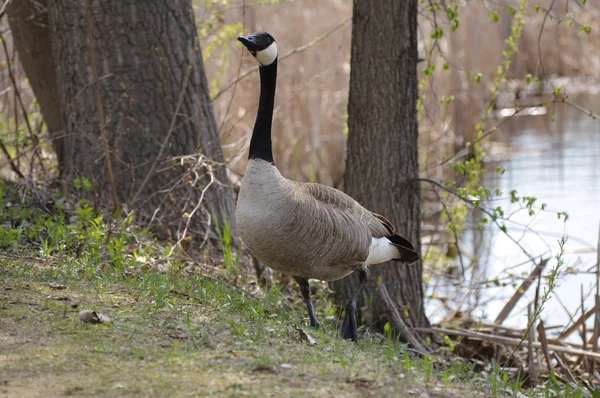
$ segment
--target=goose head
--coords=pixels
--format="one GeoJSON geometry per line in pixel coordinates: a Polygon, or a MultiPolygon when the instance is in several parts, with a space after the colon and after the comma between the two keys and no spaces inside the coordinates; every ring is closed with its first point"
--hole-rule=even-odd
{"type": "Polygon", "coordinates": [[[271,65],[277,59],[278,53],[275,39],[268,32],[257,32],[247,36],[239,36],[238,39],[248,50],[257,61],[261,67],[271,65]]]}

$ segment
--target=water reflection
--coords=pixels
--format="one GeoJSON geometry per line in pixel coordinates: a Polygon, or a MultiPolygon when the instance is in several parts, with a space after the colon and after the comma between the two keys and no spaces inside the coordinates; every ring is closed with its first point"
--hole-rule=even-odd
{"type": "MultiPolygon", "coordinates": [[[[600,121],[566,105],[556,109],[549,108],[549,113],[556,113],[556,121],[552,122],[549,116],[516,116],[502,125],[502,129],[494,137],[494,142],[487,158],[489,168],[485,183],[492,190],[498,188],[503,194],[501,199],[488,203],[488,207],[501,206],[513,222],[506,223],[508,233],[517,241],[519,246],[493,225],[481,231],[465,232],[465,249],[473,253],[471,257],[477,260],[478,266],[473,268],[467,278],[472,282],[488,281],[461,288],[458,298],[465,301],[464,307],[478,305],[478,312],[469,315],[492,322],[520,282],[514,278],[529,275],[533,268],[529,255],[538,259],[552,257],[558,252],[558,239],[565,234],[569,236],[565,249],[565,268],[579,273],[568,272],[559,280],[556,292],[548,303],[542,317],[548,325],[564,324],[581,309],[580,286],[587,296],[596,282],[593,274],[582,272],[593,268],[596,263],[596,247],[600,225],[600,121]],[[515,189],[518,196],[538,197],[536,204],[546,203],[548,210],[532,217],[518,205],[510,202],[509,193],[515,189]],[[555,212],[568,212],[568,220],[565,224],[555,212]],[[495,173],[497,165],[507,170],[503,175],[495,173]]],[[[505,324],[517,327],[526,324],[525,308],[532,299],[535,290],[534,286],[512,312],[505,324]]],[[[600,111],[599,99],[589,95],[581,95],[572,100],[596,113],[600,111]]],[[[546,267],[545,274],[557,263],[553,258],[546,267]]],[[[586,298],[586,308],[592,308],[593,296],[586,298]]],[[[474,212],[475,223],[481,214],[474,212]]],[[[432,300],[431,312],[436,310],[432,300]]]]}

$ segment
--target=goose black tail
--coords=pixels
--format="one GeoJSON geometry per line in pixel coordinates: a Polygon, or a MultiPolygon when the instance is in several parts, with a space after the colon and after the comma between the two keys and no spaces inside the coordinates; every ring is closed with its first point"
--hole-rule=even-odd
{"type": "Polygon", "coordinates": [[[414,263],[418,261],[420,257],[413,245],[409,240],[399,235],[395,234],[386,238],[396,247],[400,254],[399,260],[409,265],[414,263]]]}

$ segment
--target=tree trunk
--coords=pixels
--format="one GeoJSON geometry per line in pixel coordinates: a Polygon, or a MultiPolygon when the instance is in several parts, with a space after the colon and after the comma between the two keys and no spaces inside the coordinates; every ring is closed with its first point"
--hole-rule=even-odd
{"type": "Polygon", "coordinates": [[[39,105],[46,124],[59,167],[63,164],[62,118],[56,83],[56,74],[51,49],[51,42],[48,25],[47,0],[12,0],[7,7],[7,12],[9,23],[13,36],[14,45],[19,50],[19,58],[39,105]]]}
{"type": "MultiPolygon", "coordinates": [[[[420,252],[420,230],[421,218],[418,160],[418,131],[416,105],[418,94],[418,83],[416,69],[418,56],[417,45],[417,0],[379,0],[372,2],[354,0],[352,36],[350,88],[348,111],[349,132],[347,164],[344,183],[346,192],[367,208],[388,218],[395,224],[399,232],[412,241],[420,252]]],[[[379,327],[392,318],[375,289],[379,279],[384,283],[390,296],[402,313],[408,314],[407,324],[414,327],[428,327],[429,323],[424,312],[422,277],[422,267],[420,263],[409,266],[395,262],[390,262],[372,267],[370,287],[364,291],[373,296],[373,323],[379,327]]],[[[358,276],[354,276],[332,283],[333,287],[346,302],[358,284],[358,276]]]]}
{"type": "Polygon", "coordinates": [[[86,22],[86,1],[54,0],[48,4],[48,17],[62,122],[65,133],[62,178],[69,185],[78,177],[91,178],[97,192],[106,202],[112,200],[112,186],[106,167],[106,156],[100,127],[102,118],[105,124],[118,202],[137,212],[138,218],[154,226],[160,225],[159,231],[174,239],[185,227],[189,216],[193,214],[188,231],[193,237],[203,239],[210,231],[215,238],[215,215],[220,222],[227,220],[234,230],[233,201],[225,170],[205,72],[190,0],[155,1],[121,0],[89,0],[90,26],[86,22]],[[91,29],[101,107],[97,105],[96,91],[88,33],[91,29]],[[203,155],[199,163],[193,158],[180,158],[195,154],[203,155]],[[216,180],[211,184],[210,173],[216,180]]]}

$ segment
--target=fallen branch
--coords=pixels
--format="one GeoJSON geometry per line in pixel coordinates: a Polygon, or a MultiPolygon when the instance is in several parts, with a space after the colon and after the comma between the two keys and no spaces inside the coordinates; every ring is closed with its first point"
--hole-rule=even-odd
{"type": "Polygon", "coordinates": [[[514,308],[518,302],[534,282],[536,278],[538,278],[548,261],[548,259],[542,259],[538,265],[534,269],[528,277],[522,283],[510,299],[505,305],[493,323],[499,324],[503,323],[514,308]]]}
{"type": "MultiPolygon", "coordinates": [[[[519,338],[506,337],[463,330],[460,330],[433,327],[429,328],[414,328],[415,331],[437,333],[444,333],[450,335],[465,337],[473,339],[477,339],[494,343],[503,344],[516,345],[520,344],[524,341],[519,338]]],[[[580,355],[600,360],[600,353],[590,351],[586,351],[568,346],[563,346],[549,343],[548,348],[554,351],[574,355],[580,355]]],[[[541,347],[541,343],[537,342],[532,342],[533,346],[537,348],[541,347]]],[[[526,339],[524,342],[529,343],[526,339]]]]}
{"type": "Polygon", "coordinates": [[[417,352],[423,355],[427,355],[428,351],[426,347],[419,341],[408,327],[400,315],[395,305],[391,299],[385,285],[382,282],[377,288],[377,292],[384,302],[392,318],[391,320],[395,329],[405,341],[409,343],[417,352]]]}
{"type": "Polygon", "coordinates": [[[568,337],[590,318],[592,315],[596,313],[596,306],[593,307],[593,308],[588,311],[583,315],[571,326],[562,332],[558,337],[558,339],[562,339],[568,337]]]}
{"type": "Polygon", "coordinates": [[[550,357],[550,353],[548,347],[548,342],[543,322],[544,321],[540,320],[537,326],[537,329],[540,342],[542,346],[542,350],[547,366],[549,372],[551,373],[552,369],[550,357]]]}

